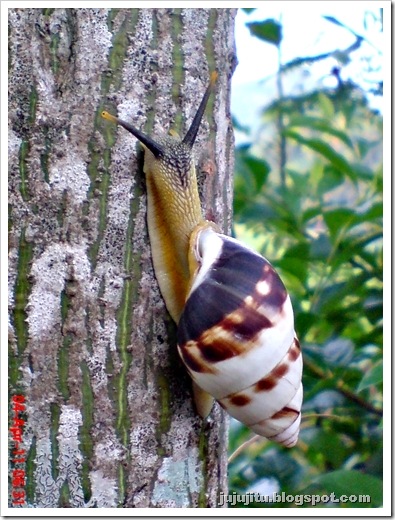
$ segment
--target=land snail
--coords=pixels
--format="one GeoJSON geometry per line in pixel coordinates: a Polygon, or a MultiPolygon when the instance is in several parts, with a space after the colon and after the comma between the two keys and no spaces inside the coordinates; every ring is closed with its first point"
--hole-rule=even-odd
{"type": "Polygon", "coordinates": [[[298,340],[295,335],[292,305],[288,294],[278,274],[266,259],[240,242],[221,233],[217,225],[203,218],[199,196],[192,150],[207,102],[216,82],[217,74],[213,75],[188,132],[182,140],[176,135],[159,137],[155,140],[145,135],[133,126],[103,111],[102,117],[120,125],[134,135],[142,144],[145,151],[144,165],[147,187],[147,220],[155,274],[168,311],[178,326],[178,351],[193,381],[194,399],[198,413],[206,418],[211,410],[214,397],[230,415],[246,425],[255,433],[288,447],[295,446],[299,433],[303,393],[302,382],[302,357],[298,340]]]}

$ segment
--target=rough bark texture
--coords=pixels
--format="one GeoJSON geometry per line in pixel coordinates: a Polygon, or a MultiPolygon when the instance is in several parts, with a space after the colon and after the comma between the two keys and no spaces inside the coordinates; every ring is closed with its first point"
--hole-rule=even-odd
{"type": "Polygon", "coordinates": [[[233,140],[229,112],[229,82],[235,63],[233,36],[234,9],[9,9],[9,214],[10,394],[24,394],[27,405],[22,447],[26,450],[26,506],[35,507],[216,507],[219,492],[226,492],[227,422],[217,404],[208,421],[201,421],[194,412],[189,379],[176,351],[175,327],[167,313],[154,276],[147,233],[145,185],[136,140],[126,132],[99,118],[103,108],[154,134],[172,127],[183,133],[199,103],[211,70],[218,69],[219,77],[214,100],[210,103],[195,147],[200,165],[204,206],[208,216],[230,232],[233,159],[233,140]]]}

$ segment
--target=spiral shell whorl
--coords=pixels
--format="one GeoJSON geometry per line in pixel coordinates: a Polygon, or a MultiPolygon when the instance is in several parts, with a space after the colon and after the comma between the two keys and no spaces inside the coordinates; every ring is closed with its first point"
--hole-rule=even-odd
{"type": "Polygon", "coordinates": [[[228,413],[248,426],[257,433],[288,446],[296,444],[299,429],[301,404],[303,394],[301,382],[302,360],[299,343],[295,336],[292,307],[286,290],[276,272],[267,260],[237,241],[208,229],[203,229],[196,238],[195,251],[199,267],[197,271],[179,324],[178,335],[178,348],[181,356],[196,384],[217,399],[228,413]]]}

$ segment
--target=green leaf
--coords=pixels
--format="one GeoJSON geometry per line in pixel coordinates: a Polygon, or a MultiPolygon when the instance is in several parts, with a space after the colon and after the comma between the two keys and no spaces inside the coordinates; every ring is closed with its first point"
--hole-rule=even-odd
{"type": "Polygon", "coordinates": [[[316,160],[313,164],[310,169],[309,178],[308,182],[311,185],[312,193],[313,194],[317,195],[318,194],[317,190],[318,186],[324,175],[325,163],[321,160],[316,160]]]}
{"type": "Polygon", "coordinates": [[[355,174],[359,181],[360,180],[364,180],[369,181],[374,178],[374,174],[370,168],[365,164],[359,163],[354,163],[352,167],[355,174]]]}
{"type": "Polygon", "coordinates": [[[314,207],[308,208],[307,210],[303,212],[302,217],[302,222],[306,223],[310,220],[322,214],[322,209],[319,205],[314,207]]]}
{"type": "Polygon", "coordinates": [[[286,271],[292,274],[303,284],[305,283],[307,276],[307,268],[308,266],[307,261],[299,258],[282,258],[276,262],[276,267],[280,267],[284,271],[286,271]]]}
{"type": "Polygon", "coordinates": [[[322,140],[315,138],[306,138],[294,131],[288,129],[284,131],[284,135],[295,140],[301,144],[315,151],[327,159],[334,167],[354,180],[357,178],[351,166],[344,157],[334,150],[334,148],[322,140]]]}
{"type": "Polygon", "coordinates": [[[282,39],[282,26],[276,21],[272,19],[268,19],[260,22],[252,22],[246,24],[250,31],[252,35],[257,37],[262,40],[275,45],[278,47],[282,39]]]}
{"type": "Polygon", "coordinates": [[[318,100],[319,104],[324,116],[328,119],[330,119],[334,117],[335,111],[334,105],[333,103],[327,95],[322,92],[319,92],[318,96],[318,100]]]}
{"type": "Polygon", "coordinates": [[[381,219],[383,216],[383,205],[380,201],[380,203],[373,204],[362,216],[364,222],[369,221],[373,221],[377,219],[381,219]]]}
{"type": "Polygon", "coordinates": [[[338,500],[341,496],[356,497],[358,501],[352,502],[344,502],[344,506],[347,504],[352,507],[378,507],[382,506],[383,496],[383,483],[381,479],[369,474],[365,474],[355,470],[339,470],[321,475],[313,481],[314,486],[322,488],[329,494],[333,492],[338,500]],[[370,498],[370,502],[363,502],[362,496],[370,498]]]}
{"type": "Polygon", "coordinates": [[[301,259],[305,262],[308,260],[310,247],[308,242],[300,242],[295,245],[291,247],[284,253],[283,258],[297,258],[301,259]]]}
{"type": "Polygon", "coordinates": [[[357,388],[357,392],[360,392],[368,387],[377,385],[383,382],[383,361],[381,360],[376,364],[364,375],[357,388]]]}
{"type": "Polygon", "coordinates": [[[287,249],[283,255],[282,258],[276,261],[276,267],[280,267],[282,271],[286,271],[296,277],[301,284],[305,285],[308,273],[309,244],[305,242],[300,242],[295,245],[287,249]]]}
{"type": "Polygon", "coordinates": [[[243,158],[245,166],[249,168],[249,169],[253,175],[255,180],[255,184],[256,192],[259,192],[265,183],[265,182],[270,171],[270,165],[264,160],[248,155],[243,158]]]}
{"type": "Polygon", "coordinates": [[[315,436],[311,440],[308,447],[309,451],[312,455],[317,454],[318,456],[322,455],[322,447],[325,446],[326,453],[331,453],[331,461],[332,467],[336,468],[341,466],[343,460],[348,454],[349,448],[348,450],[340,435],[333,434],[333,432],[327,432],[320,429],[315,436]]]}
{"type": "Polygon", "coordinates": [[[375,188],[378,193],[382,193],[383,191],[383,171],[381,165],[375,173],[375,188]]]}
{"type": "Polygon", "coordinates": [[[299,337],[303,338],[306,334],[309,329],[313,327],[313,326],[317,321],[317,315],[313,313],[307,312],[299,312],[296,316],[296,324],[295,328],[298,332],[299,337]]]}
{"type": "Polygon", "coordinates": [[[297,115],[291,119],[288,127],[303,127],[307,128],[321,131],[327,133],[336,137],[339,139],[350,148],[354,149],[353,143],[348,134],[340,130],[333,128],[326,119],[315,117],[309,116],[305,116],[297,115]]]}
{"type": "Polygon", "coordinates": [[[355,213],[351,209],[345,208],[340,208],[335,210],[324,212],[324,219],[329,229],[331,237],[333,238],[337,237],[339,231],[346,227],[350,227],[355,220],[356,222],[356,217],[355,213]]]}

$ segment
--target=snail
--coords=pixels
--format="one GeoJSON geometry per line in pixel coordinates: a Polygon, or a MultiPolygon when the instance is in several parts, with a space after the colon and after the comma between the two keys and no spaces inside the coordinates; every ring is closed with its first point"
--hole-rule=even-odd
{"type": "Polygon", "coordinates": [[[145,153],[144,161],[147,189],[147,219],[154,269],[160,290],[169,313],[178,326],[178,351],[193,381],[194,399],[198,413],[204,418],[210,414],[214,398],[232,416],[260,435],[288,447],[296,445],[299,432],[303,394],[302,381],[302,357],[299,343],[295,334],[293,312],[289,296],[279,276],[268,260],[240,242],[221,233],[216,224],[203,218],[199,196],[192,150],[207,102],[216,82],[217,73],[213,73],[209,84],[190,127],[183,139],[176,135],[161,136],[154,140],[130,124],[106,112],[102,112],[102,117],[120,125],[131,133],[142,143],[145,153]]]}

